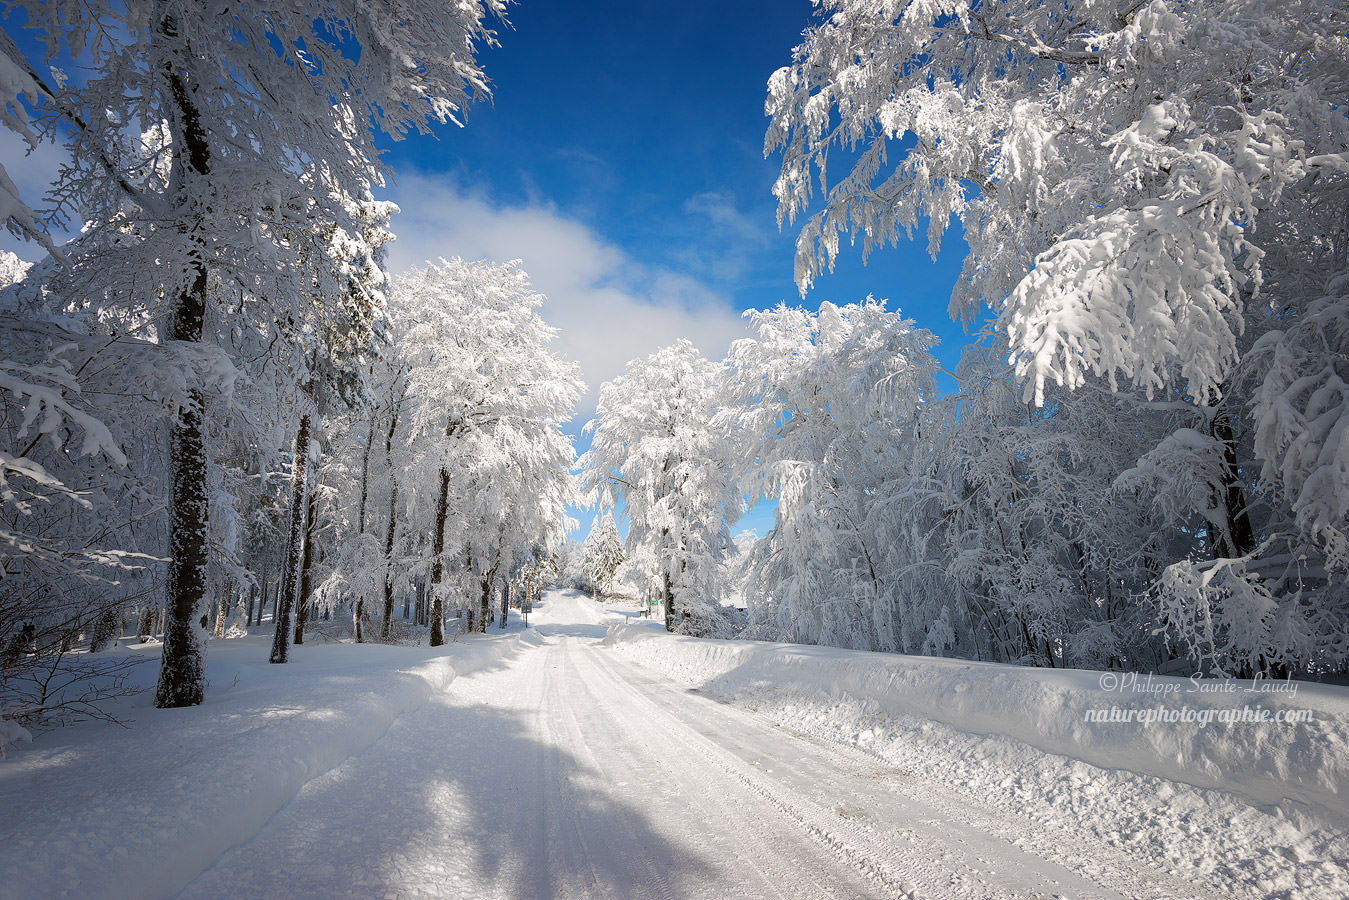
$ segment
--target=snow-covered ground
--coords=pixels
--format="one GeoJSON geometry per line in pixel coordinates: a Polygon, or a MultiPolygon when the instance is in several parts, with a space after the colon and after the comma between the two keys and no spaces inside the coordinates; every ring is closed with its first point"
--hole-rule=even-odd
{"type": "MultiPolygon", "coordinates": [[[[1349,897],[1344,822],[1349,691],[1302,685],[1294,697],[1269,694],[1252,703],[1314,710],[1312,723],[1183,727],[1177,724],[1079,723],[1092,705],[1146,706],[1152,698],[1102,689],[1097,676],[766,644],[681,640],[569,592],[550,592],[529,623],[436,649],[339,644],[297,647],[291,664],[269,667],[265,635],[216,642],[210,648],[208,702],[199,708],[158,712],[143,694],[117,708],[129,727],[90,723],[38,734],[0,766],[0,898],[550,898],[969,897],[1158,898],[1349,897]]],[[[1160,699],[1161,705],[1220,708],[1231,695],[1160,699]]]]}
{"type": "Polygon", "coordinates": [[[1183,679],[1044,669],[745,641],[707,641],[675,637],[639,625],[612,630],[604,643],[644,667],[725,703],[748,709],[794,733],[857,748],[930,787],[947,789],[1065,841],[1084,842],[1102,855],[1120,851],[1194,883],[1197,897],[1205,884],[1224,896],[1349,898],[1349,689],[1331,685],[1183,679]],[[1263,708],[1271,718],[1307,720],[1247,722],[1263,708]],[[1088,721],[1100,710],[1109,721],[1088,721]]]}

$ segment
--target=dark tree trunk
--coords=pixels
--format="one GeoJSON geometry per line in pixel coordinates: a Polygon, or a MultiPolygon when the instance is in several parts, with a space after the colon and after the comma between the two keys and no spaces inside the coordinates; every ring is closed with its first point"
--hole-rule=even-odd
{"type": "Polygon", "coordinates": [[[368,495],[369,467],[372,450],[375,421],[375,417],[372,413],[367,429],[367,436],[363,452],[361,478],[358,511],[358,534],[364,534],[366,522],[366,512],[368,495]]]}
{"type": "MultiPolygon", "coordinates": [[[[206,587],[208,493],[203,390],[195,385],[188,389],[187,403],[170,426],[170,506],[169,562],[161,665],[154,701],[157,708],[178,708],[202,703],[205,685],[204,649],[207,618],[203,612],[206,587]]],[[[169,341],[202,342],[208,290],[207,250],[201,237],[197,211],[192,208],[198,181],[210,173],[210,149],[189,85],[174,64],[167,63],[162,72],[174,107],[170,126],[173,155],[169,192],[184,214],[178,225],[185,243],[195,245],[200,252],[181,284],[168,286],[175,294],[165,336],[169,341]]],[[[156,37],[166,44],[181,46],[176,22],[168,15],[157,24],[156,37]]]]}
{"type": "Polygon", "coordinates": [[[1219,404],[1211,423],[1211,435],[1222,443],[1224,454],[1222,473],[1226,519],[1226,533],[1215,542],[1215,556],[1227,558],[1235,558],[1247,555],[1255,549],[1256,543],[1239,470],[1234,430],[1226,408],[1227,399],[1223,399],[1219,404]]]}
{"type": "MultiPolygon", "coordinates": [[[[381,640],[388,641],[390,637],[391,621],[394,603],[394,584],[392,562],[396,531],[396,518],[398,495],[398,481],[392,463],[392,449],[398,418],[398,406],[396,402],[391,408],[389,429],[386,434],[385,453],[390,475],[390,497],[384,547],[385,574],[381,631],[381,640]]],[[[404,619],[408,615],[405,604],[404,619]]]]}
{"type": "Polygon", "coordinates": [[[490,610],[491,592],[494,576],[490,573],[481,581],[481,592],[477,632],[486,633],[490,610]]]}
{"type": "Polygon", "coordinates": [[[433,544],[433,559],[431,577],[430,626],[431,624],[430,646],[441,646],[444,642],[442,596],[444,533],[448,510],[448,494],[450,475],[447,469],[441,468],[440,473],[440,484],[434,521],[433,544]]]}
{"type": "Polygon", "coordinates": [[[306,490],[305,505],[305,529],[296,613],[294,641],[294,645],[302,645],[304,641],[304,629],[308,620],[311,605],[310,601],[314,542],[313,537],[316,521],[316,511],[306,490]]]}
{"type": "Polygon", "coordinates": [[[672,587],[672,580],[669,572],[663,572],[662,596],[665,612],[665,626],[667,631],[673,632],[675,619],[674,606],[674,597],[672,587]]]}
{"type": "Polygon", "coordinates": [[[300,420],[292,466],[293,483],[290,524],[281,582],[276,603],[274,638],[270,662],[279,664],[287,662],[292,612],[297,601],[303,554],[308,486],[307,474],[311,425],[310,413],[305,413],[300,420]]]}
{"type": "MultiPolygon", "coordinates": [[[[398,488],[396,480],[391,479],[390,513],[386,531],[384,548],[385,560],[385,572],[381,632],[381,640],[387,641],[390,636],[391,621],[394,605],[394,581],[392,565],[392,556],[394,547],[396,528],[395,514],[398,495],[398,488]]],[[[405,606],[404,618],[407,619],[407,611],[405,606]]]]}
{"type": "Polygon", "coordinates": [[[500,619],[499,626],[503,631],[507,626],[508,610],[513,589],[509,581],[504,581],[500,587],[500,619]]]}
{"type": "MultiPolygon", "coordinates": [[[[171,484],[170,553],[161,667],[155,694],[156,708],[175,708],[200,704],[205,696],[204,647],[208,618],[203,611],[206,587],[208,505],[207,460],[204,437],[203,392],[196,388],[189,390],[187,404],[171,427],[169,460],[171,484]]],[[[207,272],[201,267],[188,290],[179,299],[168,335],[170,340],[201,342],[207,286],[207,272]]]]}
{"type": "MultiPolygon", "coordinates": [[[[367,432],[362,461],[361,482],[358,509],[358,534],[363,536],[365,532],[368,491],[370,457],[372,452],[375,422],[375,416],[372,412],[367,428],[367,432]]],[[[365,596],[358,596],[355,601],[353,611],[353,628],[355,643],[364,643],[364,633],[362,625],[362,618],[365,613],[365,596]]]]}

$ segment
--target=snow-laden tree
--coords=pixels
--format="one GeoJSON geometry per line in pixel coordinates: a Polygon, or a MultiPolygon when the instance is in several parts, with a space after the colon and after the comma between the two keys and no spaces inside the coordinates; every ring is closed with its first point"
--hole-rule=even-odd
{"type": "Polygon", "coordinates": [[[526,563],[534,546],[554,546],[575,523],[565,516],[565,507],[576,499],[575,488],[568,469],[575,458],[574,448],[559,426],[581,394],[576,366],[549,355],[541,344],[527,351],[545,366],[536,366],[534,373],[517,370],[516,375],[528,380],[522,384],[504,371],[492,374],[501,392],[515,397],[499,406],[499,416],[465,432],[459,442],[454,513],[461,523],[458,554],[477,589],[478,605],[470,614],[476,631],[485,632],[491,614],[491,591],[500,588],[526,563]],[[563,398],[547,398],[533,387],[539,377],[558,386],[573,385],[575,392],[563,398]],[[556,368],[550,375],[542,371],[549,362],[556,368]],[[553,406],[554,399],[563,399],[562,405],[553,406]]]}
{"type": "Polygon", "coordinates": [[[1291,507],[1297,528],[1309,540],[1324,547],[1327,567],[1339,572],[1349,571],[1349,452],[1349,269],[1332,278],[1325,295],[1307,304],[1285,328],[1266,333],[1257,344],[1252,356],[1269,356],[1254,401],[1256,451],[1264,462],[1263,479],[1276,486],[1291,507]]]}
{"type": "Polygon", "coordinates": [[[885,560],[888,550],[877,517],[881,502],[904,485],[919,447],[924,408],[935,396],[934,336],[871,298],[862,303],[839,306],[824,302],[816,313],[788,306],[749,314],[758,336],[735,342],[731,348],[723,417],[736,435],[751,502],[777,500],[774,527],[752,553],[746,592],[752,629],[775,638],[864,649],[901,649],[901,610],[897,608],[885,560]]]}
{"type": "MultiPolygon", "coordinates": [[[[83,677],[112,666],[87,658],[73,670],[62,654],[79,644],[95,651],[108,648],[123,613],[150,606],[145,594],[162,584],[165,531],[162,527],[162,432],[155,428],[154,404],[139,396],[164,360],[159,348],[140,340],[83,334],[53,321],[39,321],[10,306],[14,289],[0,299],[0,501],[0,705],[0,714],[40,720],[50,714],[53,699],[38,681],[69,682],[66,699],[84,693],[83,677]]],[[[157,400],[173,403],[168,391],[157,400]]]]}
{"type": "MultiPolygon", "coordinates": [[[[472,56],[477,42],[493,40],[484,16],[504,11],[504,0],[476,0],[448,5],[430,2],[349,4],[318,0],[287,5],[138,0],[130,3],[20,3],[40,51],[17,67],[45,95],[38,104],[44,128],[67,135],[71,159],[53,196],[93,225],[86,244],[93,252],[73,259],[74,284],[152,311],[162,341],[202,342],[213,319],[230,322],[252,303],[281,328],[289,316],[300,326],[304,292],[331,297],[338,274],[321,264],[325,222],[349,223],[345,201],[380,179],[376,135],[400,136],[453,118],[470,99],[486,94],[486,83],[472,56]],[[38,73],[72,47],[79,52],[83,77],[46,84],[38,73]]],[[[170,433],[172,513],[168,622],[157,705],[178,706],[200,703],[203,689],[201,609],[206,591],[208,470],[204,385],[196,385],[179,411],[170,433]]]]}
{"type": "Polygon", "coordinates": [[[298,422],[291,468],[292,496],[286,560],[271,659],[279,664],[286,661],[292,609],[294,613],[294,643],[301,644],[312,596],[314,552],[312,534],[318,523],[312,501],[311,469],[320,462],[316,455],[325,428],[334,425],[328,416],[360,412],[373,401],[367,375],[378,344],[386,337],[388,288],[384,246],[392,239],[387,220],[398,209],[391,203],[374,201],[367,192],[360,198],[347,200],[352,226],[325,225],[319,267],[337,275],[331,294],[324,293],[322,281],[303,293],[307,302],[300,317],[289,319],[280,330],[283,348],[290,350],[296,385],[296,411],[298,422]]]}
{"type": "MultiPolygon", "coordinates": [[[[1348,9],[1333,0],[1177,3],[1131,0],[1078,4],[821,0],[822,18],[769,86],[767,148],[784,154],[776,191],[783,220],[807,214],[798,242],[797,275],[803,291],[838,256],[841,235],[862,239],[864,255],[927,222],[929,248],[957,221],[971,249],[952,295],[951,313],[972,318],[980,304],[992,306],[1023,398],[1047,409],[1042,427],[1053,433],[1078,401],[1059,390],[1120,393],[1119,433],[1128,435],[1133,460],[1117,460],[1112,498],[1145,497],[1156,520],[1196,538],[1154,558],[1152,578],[1129,589],[1146,590],[1163,635],[1199,668],[1235,672],[1340,666],[1349,655],[1349,619],[1341,563],[1348,488],[1335,450],[1346,427],[1336,274],[1345,270],[1344,220],[1349,204],[1348,9]],[[831,174],[825,164],[832,149],[844,150],[845,169],[831,174]]],[[[1025,492],[1020,506],[1041,504],[1055,493],[1049,483],[1025,492]]]]}
{"type": "Polygon", "coordinates": [[[1349,10],[1334,0],[1199,2],[1120,0],[1082,3],[819,0],[821,19],[769,84],[767,149],[782,151],[781,174],[774,188],[782,220],[811,210],[818,180],[824,205],[805,220],[797,244],[797,279],[803,291],[838,256],[840,235],[862,238],[864,253],[911,233],[926,218],[932,252],[956,219],[971,249],[952,297],[952,312],[969,317],[981,301],[996,309],[1028,398],[1043,400],[1049,383],[1079,387],[1092,372],[1152,392],[1176,378],[1192,399],[1205,404],[1221,389],[1237,359],[1243,309],[1260,285],[1266,240],[1261,218],[1300,180],[1349,171],[1349,123],[1343,114],[1349,57],[1349,10]],[[854,157],[841,175],[825,166],[835,148],[854,157]]]}
{"type": "Polygon", "coordinates": [[[1157,493],[1121,478],[1145,451],[1186,421],[1192,407],[1176,402],[1148,405],[1142,396],[1114,392],[1099,378],[1073,392],[1057,392],[1040,407],[1023,401],[1003,346],[968,349],[956,373],[960,391],[943,402],[940,428],[923,468],[927,477],[901,505],[921,536],[919,558],[931,561],[914,587],[941,598],[941,610],[930,604],[924,617],[935,626],[930,648],[943,653],[936,633],[949,625],[948,652],[980,658],[1050,666],[1153,668],[1165,660],[1160,642],[1152,636],[1151,609],[1138,598],[1169,562],[1202,551],[1207,519],[1182,502],[1166,509],[1157,493]]]}
{"type": "Polygon", "coordinates": [[[1230,541],[1207,558],[1177,560],[1150,591],[1166,634],[1201,667],[1234,674],[1342,667],[1349,658],[1349,436],[1349,279],[1343,270],[1321,285],[1298,289],[1303,273],[1288,271],[1271,281],[1270,293],[1278,298],[1267,319],[1252,324],[1262,332],[1243,362],[1236,386],[1249,390],[1249,407],[1238,416],[1239,441],[1218,441],[1204,428],[1179,430],[1142,459],[1130,476],[1150,480],[1166,505],[1183,504],[1205,511],[1211,530],[1222,538],[1232,529],[1221,515],[1226,484],[1222,474],[1235,464],[1252,484],[1247,543],[1232,549],[1230,541]]]}
{"type": "MultiPolygon", "coordinates": [[[[0,125],[22,137],[30,152],[36,151],[42,141],[28,110],[50,100],[50,96],[35,74],[29,70],[28,62],[7,32],[0,31],[0,125]]],[[[11,233],[39,243],[53,254],[60,254],[50,235],[51,216],[30,208],[4,167],[0,165],[0,223],[11,233]]],[[[7,284],[19,279],[4,279],[7,284]]]]}
{"type": "Polygon", "coordinates": [[[738,518],[744,501],[732,471],[731,453],[724,434],[712,425],[723,368],[703,358],[690,341],[682,340],[643,359],[630,361],[625,373],[601,387],[596,416],[584,427],[592,436],[591,448],[579,460],[583,488],[603,512],[618,511],[629,523],[624,562],[617,576],[645,585],[648,593],[661,597],[667,630],[696,631],[710,628],[721,600],[720,564],[730,545],[728,522],[738,518]]]}
{"type": "Polygon", "coordinates": [[[565,508],[576,492],[568,471],[575,452],[560,427],[582,392],[577,367],[548,351],[556,332],[538,315],[545,298],[533,290],[519,264],[467,263],[456,259],[426,266],[397,280],[393,293],[399,359],[406,372],[404,458],[399,482],[413,506],[409,513],[431,533],[425,566],[431,583],[431,643],[443,642],[442,619],[456,579],[476,586],[480,613],[496,579],[515,572],[535,545],[548,546],[563,538],[565,508]]]}
{"type": "Polygon", "coordinates": [[[599,595],[608,593],[616,573],[624,561],[623,543],[611,512],[607,512],[595,518],[591,531],[579,550],[581,576],[586,590],[599,595]]]}

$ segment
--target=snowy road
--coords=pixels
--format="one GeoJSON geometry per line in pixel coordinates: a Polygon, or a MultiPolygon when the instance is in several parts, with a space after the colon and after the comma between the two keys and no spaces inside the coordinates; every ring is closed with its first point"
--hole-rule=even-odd
{"type": "Polygon", "coordinates": [[[526,651],[456,680],[431,702],[400,717],[373,746],[305,786],[252,840],[222,856],[183,891],[183,898],[614,898],[785,898],[940,897],[1189,898],[1207,895],[1113,851],[955,797],[861,752],[783,731],[750,712],[714,702],[631,665],[600,645],[603,611],[584,599],[555,592],[538,611],[526,651]]]}

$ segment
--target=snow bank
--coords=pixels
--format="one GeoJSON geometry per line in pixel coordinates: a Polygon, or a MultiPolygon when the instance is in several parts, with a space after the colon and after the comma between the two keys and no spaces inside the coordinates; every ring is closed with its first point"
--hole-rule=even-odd
{"type": "Polygon", "coordinates": [[[1349,688],[1317,684],[1205,680],[1067,670],[1047,670],[946,659],[860,652],[810,646],[681,638],[644,624],[612,627],[604,642],[640,663],[717,698],[793,711],[797,720],[824,715],[846,700],[852,742],[864,746],[879,739],[886,721],[903,723],[908,738],[930,730],[925,723],[938,723],[968,735],[1001,737],[1088,765],[1233,793],[1258,806],[1273,806],[1296,822],[1310,818],[1340,829],[1349,823],[1349,688]],[[1291,714],[1309,721],[1240,721],[1255,716],[1287,718],[1291,714]]]}
{"type": "MultiPolygon", "coordinates": [[[[457,643],[437,650],[371,645],[338,645],[297,647],[289,664],[275,667],[267,663],[268,638],[262,636],[212,643],[208,658],[209,689],[203,706],[176,710],[154,710],[147,692],[114,712],[130,726],[125,731],[94,722],[40,735],[33,747],[0,766],[0,896],[35,898],[159,898],[172,896],[229,848],[245,842],[307,783],[374,744],[399,716],[424,704],[458,675],[489,665],[522,648],[519,637],[513,635],[457,643]]],[[[157,669],[157,654],[147,652],[140,678],[152,682],[157,669]]]]}

